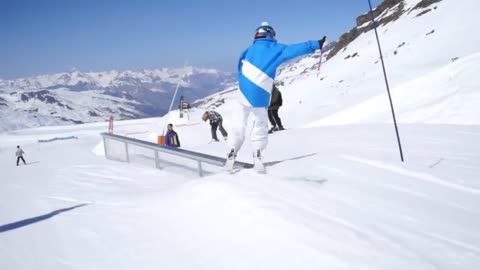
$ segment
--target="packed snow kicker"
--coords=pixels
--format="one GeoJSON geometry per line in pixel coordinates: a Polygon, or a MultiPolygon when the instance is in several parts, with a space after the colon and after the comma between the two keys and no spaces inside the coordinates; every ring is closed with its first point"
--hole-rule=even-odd
{"type": "MultiPolygon", "coordinates": [[[[480,27],[476,14],[480,7],[478,0],[399,0],[388,2],[377,19],[390,18],[378,28],[382,44],[405,155],[405,164],[398,160],[398,151],[373,32],[363,32],[349,43],[325,52],[320,74],[317,75],[320,52],[283,65],[277,72],[276,82],[282,94],[283,104],[279,111],[285,130],[269,136],[269,147],[262,157],[268,174],[259,174],[248,168],[232,175],[211,167],[202,179],[186,164],[171,164],[158,171],[152,161],[153,153],[131,148],[132,159],[129,164],[106,159],[99,133],[107,131],[108,123],[34,128],[4,132],[0,136],[0,269],[335,269],[416,269],[477,269],[480,264],[480,99],[478,72],[480,68],[480,37],[475,34],[480,27]],[[26,161],[36,165],[16,166],[16,145],[21,146],[26,161]],[[76,140],[55,140],[44,144],[37,141],[72,136],[76,140]]],[[[168,123],[172,123],[181,141],[181,148],[224,157],[230,146],[223,140],[208,144],[212,137],[211,126],[202,120],[204,113],[213,109],[221,115],[226,133],[231,134],[232,105],[238,93],[233,87],[204,98],[183,118],[174,110],[164,117],[115,122],[115,134],[154,142],[168,123]]],[[[246,143],[235,159],[251,163],[254,148],[246,143]]],[[[361,17],[357,22],[359,29],[369,26],[361,17]]]]}

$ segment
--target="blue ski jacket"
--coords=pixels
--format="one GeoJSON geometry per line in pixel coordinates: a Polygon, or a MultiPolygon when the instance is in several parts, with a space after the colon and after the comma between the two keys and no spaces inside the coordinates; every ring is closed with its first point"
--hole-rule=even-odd
{"type": "Polygon", "coordinates": [[[274,38],[266,37],[268,38],[256,39],[252,45],[241,54],[238,65],[239,85],[241,92],[250,106],[255,107],[268,107],[270,102],[270,97],[277,68],[284,62],[293,58],[303,55],[311,53],[320,48],[318,40],[290,45],[280,44],[274,38]]]}

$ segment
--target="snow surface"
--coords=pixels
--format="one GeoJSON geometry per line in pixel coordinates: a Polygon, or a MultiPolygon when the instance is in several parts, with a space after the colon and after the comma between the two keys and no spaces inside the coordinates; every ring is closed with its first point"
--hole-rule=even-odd
{"type": "MultiPolygon", "coordinates": [[[[288,130],[272,133],[264,159],[267,165],[267,175],[259,175],[249,169],[232,175],[211,168],[206,177],[200,178],[189,164],[168,165],[162,170],[155,169],[151,158],[139,149],[133,149],[134,158],[130,164],[105,159],[100,133],[107,130],[107,123],[29,129],[0,133],[0,269],[328,269],[426,269],[478,269],[480,262],[480,138],[479,80],[475,73],[480,63],[479,47],[469,42],[479,38],[474,34],[456,36],[457,46],[451,46],[445,37],[458,31],[471,31],[479,24],[474,19],[480,3],[472,0],[442,0],[437,9],[417,18],[412,13],[378,30],[383,39],[406,163],[400,163],[396,140],[384,87],[372,32],[363,34],[344,51],[325,63],[318,78],[313,66],[319,59],[305,58],[287,66],[279,77],[286,85],[281,87],[284,103],[279,113],[288,130]],[[21,145],[30,165],[15,167],[15,145],[21,145]],[[37,140],[76,135],[80,139],[41,143],[37,140]],[[461,30],[453,28],[452,20],[463,26],[461,30]],[[359,51],[360,57],[343,59],[359,51]],[[433,35],[425,35],[433,28],[437,29],[433,35]],[[397,48],[405,40],[407,45],[397,48]]],[[[227,142],[211,143],[209,125],[200,120],[203,110],[213,105],[225,118],[225,129],[229,130],[230,108],[237,92],[231,89],[207,98],[203,108],[191,110],[187,118],[179,119],[176,110],[166,117],[115,122],[115,133],[151,141],[171,122],[179,134],[183,148],[220,156],[227,153],[227,142]],[[219,106],[219,99],[225,99],[225,104],[219,106]]],[[[247,140],[238,158],[243,161],[252,162],[250,145],[247,140]]],[[[419,1],[408,0],[409,7],[419,1]]]]}
{"type": "MultiPolygon", "coordinates": [[[[180,171],[169,165],[163,170],[154,169],[153,162],[133,162],[129,164],[105,159],[98,150],[99,134],[107,129],[107,124],[90,124],[71,127],[32,129],[2,135],[0,139],[0,161],[2,165],[0,217],[0,269],[296,269],[476,269],[480,262],[480,168],[480,126],[450,125],[401,125],[407,163],[402,164],[399,160],[391,125],[353,125],[289,129],[270,136],[270,146],[265,157],[268,173],[261,176],[247,169],[234,175],[218,172],[199,179],[193,171],[180,171]],[[16,144],[23,145],[29,165],[16,167],[14,153],[16,144]],[[78,140],[37,143],[36,140],[59,136],[78,135],[78,140]],[[76,206],[80,207],[28,224],[28,219],[44,216],[54,211],[76,206]]],[[[225,154],[226,142],[209,144],[209,125],[193,124],[176,127],[185,148],[221,156],[225,154]]],[[[116,133],[123,134],[155,129],[167,119],[147,119],[117,123],[116,133]]],[[[248,144],[238,159],[251,162],[248,144]]],[[[200,119],[202,110],[191,114],[192,119],[200,119]]],[[[136,138],[148,137],[145,133],[136,138]]]]}

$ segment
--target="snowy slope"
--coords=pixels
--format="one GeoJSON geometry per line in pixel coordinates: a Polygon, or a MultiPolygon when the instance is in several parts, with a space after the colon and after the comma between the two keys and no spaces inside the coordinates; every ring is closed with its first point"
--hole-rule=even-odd
{"type": "MultiPolygon", "coordinates": [[[[400,164],[390,126],[372,125],[291,129],[272,135],[266,157],[268,175],[259,175],[247,170],[234,175],[218,173],[199,179],[194,170],[179,172],[173,165],[161,170],[154,169],[153,161],[127,164],[108,160],[94,154],[98,152],[99,132],[106,130],[106,124],[90,124],[67,127],[31,129],[0,136],[0,161],[2,172],[0,187],[0,268],[7,269],[230,269],[476,269],[480,261],[480,214],[478,207],[480,200],[480,151],[478,126],[420,125],[402,125],[407,164],[400,164]],[[16,144],[22,144],[31,165],[15,167],[13,153],[16,144]],[[80,139],[40,144],[35,140],[74,135],[80,139]],[[310,143],[292,143],[297,137],[310,143]]],[[[191,124],[177,127],[184,148],[220,155],[225,154],[226,143],[209,144],[209,127],[205,124],[193,125],[203,111],[191,112],[191,124]]],[[[117,123],[115,132],[145,139],[151,130],[166,122],[180,123],[173,115],[168,119],[148,119],[117,123]]],[[[251,162],[249,148],[247,144],[238,158],[251,162]]]]}
{"type": "MultiPolygon", "coordinates": [[[[480,111],[477,106],[480,102],[480,80],[476,79],[480,65],[480,52],[449,64],[442,68],[437,69],[425,75],[396,86],[393,90],[393,99],[396,103],[400,122],[405,123],[418,123],[479,124],[480,118],[480,111]]],[[[387,122],[391,121],[391,115],[386,91],[381,94],[345,110],[311,123],[310,125],[336,125],[352,123],[387,122]]]]}
{"type": "MultiPolygon", "coordinates": [[[[476,23],[473,17],[480,4],[470,0],[444,0],[434,5],[438,8],[418,17],[408,13],[380,29],[392,80],[391,84],[398,115],[406,163],[400,162],[382,79],[372,32],[367,32],[323,65],[319,78],[312,67],[319,59],[305,58],[289,64],[280,74],[284,104],[279,113],[288,129],[269,136],[269,146],[264,156],[268,173],[262,176],[246,169],[232,176],[214,169],[205,178],[198,178],[194,170],[170,165],[161,170],[153,169],[152,153],[132,151],[144,157],[135,159],[129,164],[104,159],[99,133],[107,130],[107,123],[41,128],[10,131],[0,135],[0,269],[349,269],[422,270],[445,269],[477,269],[480,264],[480,160],[478,92],[479,80],[475,75],[479,62],[478,49],[466,43],[475,39],[474,34],[455,38],[458,43],[451,55],[447,39],[433,39],[434,35],[425,36],[424,30],[435,27],[437,33],[454,34],[454,28],[447,28],[444,15],[471,31],[476,23]],[[14,153],[16,144],[22,145],[30,165],[15,167],[14,153]],[[77,135],[78,139],[39,144],[37,140],[77,135]],[[395,55],[392,50],[403,40],[409,40],[411,49],[401,57],[403,45],[395,55]],[[434,54],[427,50],[445,50],[444,54],[434,54]],[[359,51],[360,57],[343,59],[359,51]],[[460,58],[452,62],[452,55],[460,58]]],[[[200,120],[204,109],[214,106],[225,118],[225,126],[229,131],[231,110],[237,91],[232,87],[198,102],[199,108],[192,109],[186,118],[179,119],[177,110],[162,118],[156,118],[115,122],[115,134],[153,141],[171,121],[179,134],[183,148],[224,157],[227,150],[226,142],[208,144],[210,137],[209,125],[200,120]]],[[[252,149],[247,141],[239,155],[240,160],[251,162],[252,149]]],[[[421,1],[407,0],[404,7],[413,7],[421,1]]]]}
{"type": "MultiPolygon", "coordinates": [[[[480,99],[480,92],[476,91],[480,86],[475,70],[479,70],[478,58],[480,37],[474,34],[480,27],[480,22],[476,19],[479,1],[471,0],[461,0],[457,1],[445,0],[427,7],[433,10],[416,18],[424,9],[408,11],[420,1],[406,1],[404,14],[397,20],[378,28],[380,36],[395,107],[398,111],[398,121],[406,123],[418,122],[463,124],[462,119],[468,119],[468,124],[480,124],[480,112],[474,102],[480,99]],[[434,115],[423,115],[422,105],[436,108],[434,115]]],[[[293,111],[290,123],[301,121],[300,125],[325,118],[332,119],[344,119],[336,123],[360,123],[364,122],[385,123],[391,120],[387,97],[374,32],[370,31],[361,35],[342,51],[322,65],[321,73],[317,79],[317,71],[318,58],[304,58],[295,64],[285,67],[278,77],[278,81],[283,82],[285,86],[281,88],[284,99],[289,101],[282,109],[288,119],[293,111]],[[369,110],[374,112],[359,115],[357,110],[346,113],[353,106],[367,106],[375,104],[369,110]],[[333,115],[342,112],[341,116],[333,115]]]]}

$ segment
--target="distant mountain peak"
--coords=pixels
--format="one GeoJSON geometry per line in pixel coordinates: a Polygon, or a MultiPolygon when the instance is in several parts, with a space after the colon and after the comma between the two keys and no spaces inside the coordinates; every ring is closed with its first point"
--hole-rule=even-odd
{"type": "Polygon", "coordinates": [[[84,72],[74,69],[66,72],[36,76],[11,80],[0,80],[0,94],[2,115],[12,115],[0,120],[0,129],[21,128],[45,125],[102,121],[112,114],[117,119],[129,119],[143,117],[162,116],[167,110],[177,84],[180,83],[179,96],[183,95],[187,101],[192,101],[229,87],[236,82],[236,76],[230,73],[212,69],[198,68],[189,66],[184,68],[171,68],[128,70],[114,70],[98,72],[84,72]],[[16,120],[20,116],[25,119],[30,119],[20,123],[16,120]]]}

